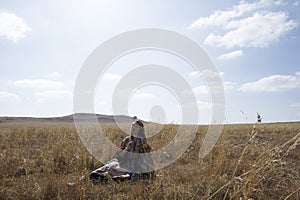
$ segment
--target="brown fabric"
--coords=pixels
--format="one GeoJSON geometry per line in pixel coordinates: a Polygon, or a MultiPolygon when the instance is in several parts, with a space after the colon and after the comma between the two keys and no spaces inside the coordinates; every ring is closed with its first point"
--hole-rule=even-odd
{"type": "Polygon", "coordinates": [[[123,150],[130,152],[141,153],[149,153],[151,150],[151,148],[149,144],[147,143],[146,138],[144,138],[128,136],[128,137],[125,138],[120,145],[120,149],[123,150]]]}

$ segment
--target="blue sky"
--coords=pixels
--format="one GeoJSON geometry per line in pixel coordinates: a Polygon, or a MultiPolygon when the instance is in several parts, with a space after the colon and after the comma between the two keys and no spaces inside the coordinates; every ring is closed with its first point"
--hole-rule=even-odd
{"type": "MultiPolygon", "coordinates": [[[[73,91],[77,76],[82,65],[92,51],[103,42],[115,35],[128,31],[141,28],[160,28],[172,30],[185,35],[199,44],[207,53],[219,71],[224,84],[226,99],[226,116],[225,123],[250,123],[255,122],[257,111],[261,114],[264,122],[291,121],[300,121],[300,28],[300,0],[285,0],[230,1],[222,2],[214,0],[210,1],[198,0],[184,2],[167,0],[159,1],[132,0],[126,1],[117,0],[107,1],[0,1],[0,116],[59,116],[73,113],[73,91]]],[[[199,112],[199,124],[211,122],[211,101],[203,80],[182,60],[166,53],[151,51],[143,51],[130,54],[116,61],[102,78],[95,96],[95,112],[105,114],[121,114],[112,112],[111,104],[114,88],[124,75],[134,68],[144,64],[155,63],[171,66],[189,82],[196,96],[199,112]]],[[[136,115],[143,119],[161,122],[171,122],[180,123],[180,106],[173,94],[163,88],[155,86],[147,86],[135,91],[129,103],[129,115],[136,115]]]]}

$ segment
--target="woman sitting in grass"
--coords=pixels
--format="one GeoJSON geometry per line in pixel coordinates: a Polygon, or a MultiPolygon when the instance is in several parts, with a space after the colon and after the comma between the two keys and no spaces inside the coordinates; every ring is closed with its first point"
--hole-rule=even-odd
{"type": "Polygon", "coordinates": [[[103,166],[95,170],[90,173],[90,179],[94,181],[106,181],[110,178],[117,181],[129,180],[147,179],[155,179],[155,174],[153,171],[153,164],[151,158],[145,153],[149,153],[151,151],[151,147],[147,142],[145,135],[144,126],[142,121],[138,120],[132,123],[131,130],[131,135],[124,138],[114,159],[113,159],[103,166]]]}

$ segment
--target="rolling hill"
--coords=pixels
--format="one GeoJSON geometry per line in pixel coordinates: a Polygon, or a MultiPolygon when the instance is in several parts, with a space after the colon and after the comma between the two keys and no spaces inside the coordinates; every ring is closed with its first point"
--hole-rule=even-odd
{"type": "Polygon", "coordinates": [[[122,115],[104,115],[100,114],[80,113],[75,113],[77,114],[73,114],[59,117],[47,117],[43,118],[33,117],[11,117],[7,116],[3,117],[0,117],[0,123],[3,122],[70,122],[74,122],[74,118],[76,118],[76,121],[83,122],[89,122],[94,120],[95,114],[98,121],[98,122],[103,123],[113,123],[117,121],[117,122],[126,123],[131,122],[133,121],[133,117],[122,115]]]}

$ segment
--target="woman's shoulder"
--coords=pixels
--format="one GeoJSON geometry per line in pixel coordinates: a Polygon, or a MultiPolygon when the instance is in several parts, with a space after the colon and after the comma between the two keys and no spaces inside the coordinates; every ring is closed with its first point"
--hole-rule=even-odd
{"type": "Polygon", "coordinates": [[[127,141],[131,140],[131,136],[126,136],[123,140],[123,141],[127,141]]]}
{"type": "Polygon", "coordinates": [[[122,142],[125,146],[131,141],[131,136],[128,136],[124,138],[122,142]]]}

